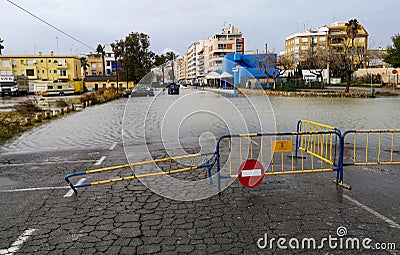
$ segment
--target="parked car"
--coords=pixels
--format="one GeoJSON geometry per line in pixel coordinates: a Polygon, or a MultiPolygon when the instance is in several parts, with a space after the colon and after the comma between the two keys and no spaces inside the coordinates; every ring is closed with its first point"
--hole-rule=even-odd
{"type": "Polygon", "coordinates": [[[131,93],[130,93],[129,97],[139,97],[154,96],[154,92],[152,88],[146,87],[148,88],[136,88],[132,89],[131,93]]]}

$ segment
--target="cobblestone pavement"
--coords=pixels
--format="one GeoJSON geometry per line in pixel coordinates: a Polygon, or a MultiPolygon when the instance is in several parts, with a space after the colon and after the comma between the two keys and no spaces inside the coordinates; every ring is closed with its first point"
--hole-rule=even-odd
{"type": "MultiPolygon", "coordinates": [[[[400,239],[399,218],[399,174],[395,171],[385,174],[375,171],[365,171],[353,170],[346,173],[345,178],[353,187],[352,191],[343,190],[330,183],[335,173],[269,177],[256,189],[246,189],[237,181],[220,195],[198,201],[184,202],[170,200],[154,193],[137,180],[79,189],[78,196],[63,197],[69,191],[63,179],[65,174],[84,169],[93,169],[100,158],[106,156],[100,167],[127,163],[121,143],[112,150],[106,149],[59,152],[2,155],[0,161],[0,254],[5,254],[4,248],[15,247],[15,242],[26,229],[36,229],[19,247],[19,254],[210,254],[399,254],[400,239]],[[277,238],[291,239],[314,238],[319,246],[322,240],[331,236],[337,238],[338,227],[346,227],[348,237],[360,239],[371,238],[373,243],[396,243],[397,251],[378,251],[333,249],[325,242],[322,249],[278,249],[277,238]],[[271,247],[259,248],[257,242],[267,236],[269,241],[273,240],[271,247]],[[44,188],[39,190],[15,191],[24,188],[44,188]],[[368,210],[353,201],[355,200],[372,210],[368,210]],[[370,211],[379,213],[381,217],[370,211]],[[391,219],[392,223],[384,220],[391,219]]],[[[89,176],[87,181],[93,181],[95,177],[89,176]]]]}

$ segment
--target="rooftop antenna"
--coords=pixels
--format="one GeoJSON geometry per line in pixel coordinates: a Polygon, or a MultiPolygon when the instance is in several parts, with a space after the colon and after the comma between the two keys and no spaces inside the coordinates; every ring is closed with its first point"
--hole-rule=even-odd
{"type": "Polygon", "coordinates": [[[307,31],[308,23],[309,25],[309,20],[308,20],[303,23],[304,29],[304,31],[307,31]]]}
{"type": "Polygon", "coordinates": [[[333,24],[337,19],[337,18],[335,14],[336,13],[333,13],[332,22],[333,24]]]}

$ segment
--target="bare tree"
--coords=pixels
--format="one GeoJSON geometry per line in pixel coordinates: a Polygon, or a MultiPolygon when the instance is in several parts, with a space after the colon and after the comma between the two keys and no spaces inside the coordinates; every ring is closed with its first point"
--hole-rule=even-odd
{"type": "Polygon", "coordinates": [[[318,80],[323,81],[323,75],[322,75],[325,68],[327,68],[330,63],[331,59],[329,51],[325,48],[318,47],[317,49],[311,49],[307,57],[300,65],[302,69],[304,69],[309,70],[312,74],[316,75],[318,80]]]}
{"type": "Polygon", "coordinates": [[[277,57],[276,54],[263,54],[261,58],[259,64],[260,62],[259,66],[262,72],[266,75],[268,79],[272,79],[273,81],[273,89],[276,89],[276,82],[278,78],[279,77],[285,73],[285,71],[292,67],[294,62],[293,58],[287,57],[282,55],[282,56],[277,57]]]}

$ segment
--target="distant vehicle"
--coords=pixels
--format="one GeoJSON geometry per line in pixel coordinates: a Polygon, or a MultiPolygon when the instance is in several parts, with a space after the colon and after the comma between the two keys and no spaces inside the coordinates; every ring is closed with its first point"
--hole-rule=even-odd
{"type": "Polygon", "coordinates": [[[64,96],[65,95],[72,95],[76,93],[80,93],[84,91],[83,90],[82,82],[77,81],[79,82],[56,82],[50,83],[52,82],[44,83],[35,83],[34,86],[34,93],[37,95],[49,96],[54,95],[64,96]]]}
{"type": "Polygon", "coordinates": [[[13,96],[17,96],[18,94],[18,84],[14,81],[14,77],[10,76],[3,76],[1,77],[0,78],[0,93],[1,97],[5,96],[6,95],[13,96]]]}
{"type": "Polygon", "coordinates": [[[153,89],[148,87],[149,88],[133,88],[129,95],[129,97],[139,97],[154,96],[154,92],[153,89]]]}
{"type": "Polygon", "coordinates": [[[172,83],[168,85],[168,94],[171,95],[179,95],[179,85],[175,83],[172,83]]]}

